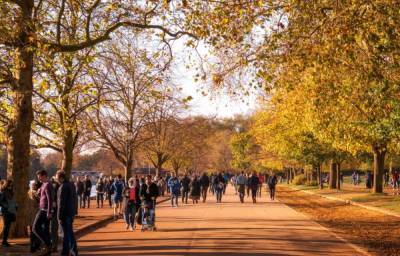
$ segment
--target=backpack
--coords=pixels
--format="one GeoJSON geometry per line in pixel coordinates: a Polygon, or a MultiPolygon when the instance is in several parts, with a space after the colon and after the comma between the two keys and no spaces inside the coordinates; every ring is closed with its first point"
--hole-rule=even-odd
{"type": "Polygon", "coordinates": [[[114,186],[115,188],[115,194],[118,195],[122,195],[123,190],[123,186],[124,187],[122,182],[115,182],[114,186]]]}

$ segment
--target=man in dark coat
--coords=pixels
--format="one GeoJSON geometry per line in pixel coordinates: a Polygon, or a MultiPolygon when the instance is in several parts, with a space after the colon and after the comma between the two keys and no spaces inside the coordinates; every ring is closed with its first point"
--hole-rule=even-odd
{"type": "Polygon", "coordinates": [[[77,195],[75,188],[73,183],[69,182],[64,172],[60,171],[56,175],[57,182],[60,184],[57,195],[57,206],[58,204],[57,217],[58,221],[62,228],[64,236],[63,239],[63,247],[61,255],[70,255],[71,250],[75,255],[78,255],[77,245],[73,229],[73,220],[77,213],[78,204],[77,195]]]}
{"type": "Polygon", "coordinates": [[[203,201],[204,204],[206,202],[208,187],[209,189],[210,180],[207,174],[207,173],[204,172],[201,177],[200,180],[201,189],[201,193],[203,201]]]}

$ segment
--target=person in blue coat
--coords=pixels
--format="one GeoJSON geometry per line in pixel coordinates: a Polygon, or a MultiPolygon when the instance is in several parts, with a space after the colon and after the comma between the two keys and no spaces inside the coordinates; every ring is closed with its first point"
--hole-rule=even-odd
{"type": "Polygon", "coordinates": [[[172,207],[178,207],[178,199],[180,192],[181,188],[181,184],[175,173],[172,173],[172,175],[170,179],[168,181],[168,186],[170,190],[171,196],[171,203],[172,207]],[[175,204],[174,206],[174,202],[175,200],[175,204]]]}

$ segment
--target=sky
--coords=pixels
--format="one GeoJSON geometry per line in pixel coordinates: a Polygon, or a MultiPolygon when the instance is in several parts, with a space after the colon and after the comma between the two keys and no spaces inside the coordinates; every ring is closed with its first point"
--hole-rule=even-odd
{"type": "Polygon", "coordinates": [[[256,96],[252,95],[242,101],[231,97],[225,94],[218,94],[211,96],[204,96],[201,92],[202,85],[195,82],[192,76],[184,76],[182,75],[178,81],[182,84],[182,93],[185,97],[190,96],[194,98],[190,102],[190,107],[189,112],[194,115],[202,115],[214,117],[219,118],[227,118],[232,117],[239,114],[245,115],[250,113],[255,110],[256,104],[256,96]]]}
{"type": "MultiPolygon", "coordinates": [[[[255,110],[256,106],[257,95],[254,94],[239,100],[230,96],[225,93],[211,92],[204,89],[204,82],[200,80],[196,82],[195,79],[195,67],[200,64],[193,61],[195,54],[191,55],[194,51],[183,46],[183,41],[179,40],[173,44],[174,60],[173,79],[178,86],[182,88],[182,96],[186,97],[190,96],[194,99],[189,102],[190,107],[188,111],[190,115],[201,115],[219,118],[229,118],[239,114],[244,115],[249,114],[255,110]],[[203,95],[203,91],[207,93],[207,96],[203,95]],[[190,55],[192,62],[188,61],[190,55]]],[[[196,49],[203,57],[210,54],[208,49],[201,45],[196,49]]]]}

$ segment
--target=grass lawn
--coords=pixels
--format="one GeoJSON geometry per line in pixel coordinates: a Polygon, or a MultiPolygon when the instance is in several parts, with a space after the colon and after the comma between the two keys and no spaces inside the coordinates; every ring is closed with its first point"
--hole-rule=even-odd
{"type": "Polygon", "coordinates": [[[284,185],[296,190],[306,190],[311,191],[318,194],[350,200],[370,206],[381,208],[385,210],[391,211],[395,213],[400,214],[400,196],[392,194],[391,188],[385,188],[385,193],[379,194],[373,194],[370,189],[366,189],[362,183],[358,186],[354,186],[351,184],[345,182],[342,186],[342,190],[334,190],[328,189],[326,185],[321,191],[317,186],[296,185],[290,184],[288,185],[284,184],[284,185]]]}

